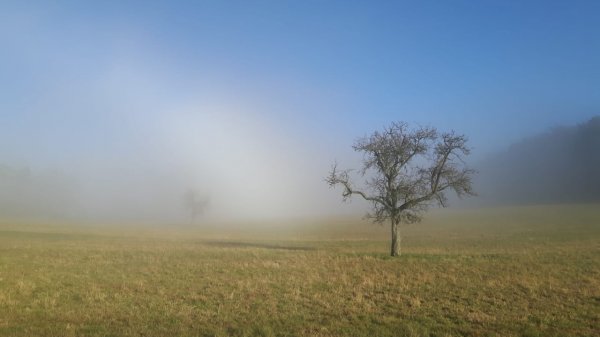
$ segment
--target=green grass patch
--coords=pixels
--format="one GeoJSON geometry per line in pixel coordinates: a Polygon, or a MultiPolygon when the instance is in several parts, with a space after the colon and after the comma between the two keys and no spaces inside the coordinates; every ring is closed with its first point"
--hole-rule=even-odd
{"type": "Polygon", "coordinates": [[[267,229],[244,232],[236,229],[161,229],[33,225],[20,227],[10,223],[0,224],[0,336],[524,336],[598,336],[600,309],[600,207],[572,205],[441,212],[433,213],[424,224],[403,229],[403,255],[397,258],[388,257],[387,229],[360,223],[328,222],[290,229],[267,229]]]}

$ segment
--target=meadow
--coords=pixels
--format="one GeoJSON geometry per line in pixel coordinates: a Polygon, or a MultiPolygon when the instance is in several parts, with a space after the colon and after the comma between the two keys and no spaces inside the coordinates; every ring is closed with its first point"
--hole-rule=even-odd
{"type": "Polygon", "coordinates": [[[357,219],[315,219],[259,226],[200,224],[193,227],[126,225],[85,226],[74,224],[4,221],[0,225],[0,336],[589,336],[600,335],[600,205],[580,205],[530,206],[483,209],[440,210],[428,214],[423,223],[402,230],[402,257],[388,258],[388,229],[357,219]]]}

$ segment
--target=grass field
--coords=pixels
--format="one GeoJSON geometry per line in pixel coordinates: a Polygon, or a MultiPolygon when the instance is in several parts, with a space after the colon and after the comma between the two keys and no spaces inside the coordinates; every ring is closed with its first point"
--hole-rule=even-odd
{"type": "Polygon", "coordinates": [[[388,258],[387,229],[356,220],[336,219],[306,221],[302,225],[225,228],[218,226],[195,228],[127,226],[81,226],[61,224],[29,224],[6,221],[0,225],[0,336],[596,336],[600,335],[600,204],[465,210],[447,210],[430,213],[424,223],[403,229],[403,255],[398,258],[388,258]]]}

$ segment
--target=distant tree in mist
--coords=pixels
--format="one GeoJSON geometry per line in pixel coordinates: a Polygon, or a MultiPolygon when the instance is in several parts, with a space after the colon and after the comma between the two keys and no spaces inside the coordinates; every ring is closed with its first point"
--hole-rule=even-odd
{"type": "Polygon", "coordinates": [[[331,187],[341,185],[343,189],[343,197],[345,201],[355,194],[372,203],[372,211],[366,215],[377,223],[382,223],[389,220],[391,232],[391,256],[400,255],[400,225],[420,222],[423,213],[431,206],[435,205],[447,207],[446,191],[453,191],[460,197],[474,194],[471,181],[474,171],[464,165],[463,157],[471,153],[466,144],[467,138],[454,132],[440,133],[435,128],[411,128],[405,123],[394,123],[380,131],[374,132],[371,136],[357,140],[353,146],[354,150],[363,154],[362,168],[357,171],[364,181],[364,189],[358,189],[351,181],[350,170],[339,170],[335,164],[326,180],[331,187]]]}
{"type": "Polygon", "coordinates": [[[0,216],[13,217],[49,217],[54,218],[67,217],[77,203],[76,192],[76,183],[66,175],[59,171],[34,171],[26,167],[22,168],[17,168],[0,164],[0,216]]]}
{"type": "Polygon", "coordinates": [[[184,207],[188,212],[190,216],[190,224],[193,224],[198,216],[202,215],[205,211],[209,203],[209,197],[200,195],[196,190],[190,189],[185,192],[183,199],[184,207]]]}

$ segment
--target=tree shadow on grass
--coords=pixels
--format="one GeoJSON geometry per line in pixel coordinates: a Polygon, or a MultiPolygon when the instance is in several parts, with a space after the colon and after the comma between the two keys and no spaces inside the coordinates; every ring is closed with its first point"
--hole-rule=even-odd
{"type": "Polygon", "coordinates": [[[222,248],[252,248],[273,249],[278,250],[301,251],[311,251],[316,249],[314,247],[298,246],[285,245],[262,243],[249,242],[235,241],[204,241],[200,244],[208,246],[222,248]]]}
{"type": "Polygon", "coordinates": [[[494,253],[486,254],[480,254],[474,253],[468,254],[459,252],[453,253],[428,253],[406,252],[398,256],[393,257],[388,253],[368,253],[363,255],[370,257],[383,260],[411,260],[434,261],[445,261],[468,260],[478,260],[482,261],[497,260],[506,260],[512,258],[504,254],[498,254],[494,253]]]}

